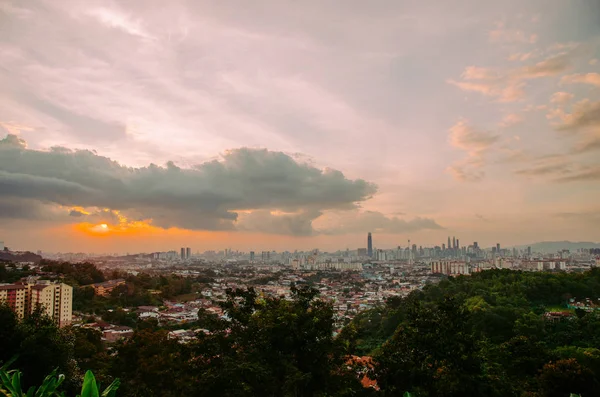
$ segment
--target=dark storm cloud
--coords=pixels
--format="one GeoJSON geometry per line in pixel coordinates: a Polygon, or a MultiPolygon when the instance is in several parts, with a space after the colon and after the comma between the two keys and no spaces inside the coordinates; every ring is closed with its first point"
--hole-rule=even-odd
{"type": "Polygon", "coordinates": [[[328,169],[322,170],[310,165],[299,163],[285,153],[243,148],[226,152],[221,159],[200,164],[188,169],[183,169],[170,162],[163,167],[152,164],[146,167],[130,168],[86,150],[69,150],[61,147],[45,151],[27,149],[25,142],[10,134],[0,142],[0,198],[29,199],[69,206],[96,207],[138,213],[144,219],[152,219],[155,225],[163,227],[178,227],[190,229],[233,229],[238,216],[236,210],[277,210],[306,214],[303,222],[279,217],[270,223],[254,222],[258,229],[280,229],[280,225],[291,234],[311,234],[311,221],[324,209],[356,209],[356,203],[370,198],[376,191],[376,186],[361,179],[353,180],[347,178],[340,171],[328,169]]]}
{"type": "Polygon", "coordinates": [[[17,220],[46,221],[51,221],[58,222],[67,220],[64,212],[58,211],[51,205],[45,204],[37,200],[27,199],[26,200],[22,199],[16,200],[9,198],[0,197],[0,220],[4,221],[17,220]]]}
{"type": "Polygon", "coordinates": [[[269,210],[254,211],[243,218],[241,229],[245,229],[257,231],[265,233],[272,233],[301,236],[309,236],[315,234],[312,223],[315,219],[321,216],[322,212],[315,210],[308,210],[295,214],[291,214],[273,215],[269,210]]]}

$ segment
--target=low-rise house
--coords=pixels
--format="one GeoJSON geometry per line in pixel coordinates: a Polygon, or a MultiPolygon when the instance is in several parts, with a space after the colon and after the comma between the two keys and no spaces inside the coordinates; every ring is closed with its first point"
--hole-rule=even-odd
{"type": "Polygon", "coordinates": [[[100,283],[92,284],[95,294],[101,296],[107,296],[118,286],[127,284],[124,279],[116,279],[100,283]]]}
{"type": "Polygon", "coordinates": [[[103,337],[107,343],[112,343],[124,338],[128,338],[132,336],[134,332],[131,327],[123,326],[114,326],[114,327],[103,331],[103,337]]]}

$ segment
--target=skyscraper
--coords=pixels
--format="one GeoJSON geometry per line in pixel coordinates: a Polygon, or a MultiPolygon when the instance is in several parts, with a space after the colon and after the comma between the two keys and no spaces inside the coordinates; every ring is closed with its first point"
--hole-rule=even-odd
{"type": "Polygon", "coordinates": [[[459,249],[460,249],[459,239],[456,239],[456,248],[459,249]]]}
{"type": "Polygon", "coordinates": [[[254,261],[255,257],[255,253],[254,251],[250,251],[250,261],[254,261]]]}
{"type": "Polygon", "coordinates": [[[500,253],[500,245],[498,242],[496,245],[496,252],[499,253],[500,253]]]}
{"type": "Polygon", "coordinates": [[[189,259],[191,256],[191,249],[192,248],[188,247],[186,249],[186,259],[189,259]]]}
{"type": "Polygon", "coordinates": [[[181,246],[180,253],[181,260],[185,260],[185,249],[186,248],[182,247],[181,246]]]}
{"type": "Polygon", "coordinates": [[[367,255],[370,257],[374,256],[373,255],[372,237],[372,236],[371,232],[369,232],[368,235],[368,239],[367,243],[368,243],[367,251],[367,255]]]}
{"type": "Polygon", "coordinates": [[[456,239],[454,236],[452,239],[452,248],[455,249],[456,249],[456,239]]]}
{"type": "Polygon", "coordinates": [[[451,249],[452,248],[451,241],[450,237],[448,237],[448,240],[447,245],[448,249],[451,249]]]}

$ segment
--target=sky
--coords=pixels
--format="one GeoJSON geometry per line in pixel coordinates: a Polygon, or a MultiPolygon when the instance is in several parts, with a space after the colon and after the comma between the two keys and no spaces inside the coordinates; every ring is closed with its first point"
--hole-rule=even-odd
{"type": "Polygon", "coordinates": [[[600,4],[597,0],[457,1],[348,0],[304,1],[270,0],[190,1],[0,0],[0,237],[10,249],[70,252],[149,252],[191,247],[193,252],[229,248],[242,250],[353,249],[366,246],[366,232],[372,232],[375,248],[415,245],[440,245],[454,235],[465,245],[477,240],[480,246],[524,244],[544,240],[600,241],[600,4]]]}

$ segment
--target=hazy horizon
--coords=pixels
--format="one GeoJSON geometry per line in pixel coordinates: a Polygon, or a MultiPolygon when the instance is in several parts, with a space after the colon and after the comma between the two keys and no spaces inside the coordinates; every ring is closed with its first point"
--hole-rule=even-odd
{"type": "Polygon", "coordinates": [[[334,1],[316,3],[258,0],[249,8],[245,2],[177,1],[100,1],[40,0],[22,1],[0,0],[0,203],[0,240],[12,249],[72,252],[153,252],[188,246],[194,250],[337,249],[366,247],[366,232],[374,233],[374,246],[441,245],[451,235],[468,244],[513,246],[542,241],[600,241],[600,2],[589,0],[574,2],[550,0],[490,2],[334,1]]]}

